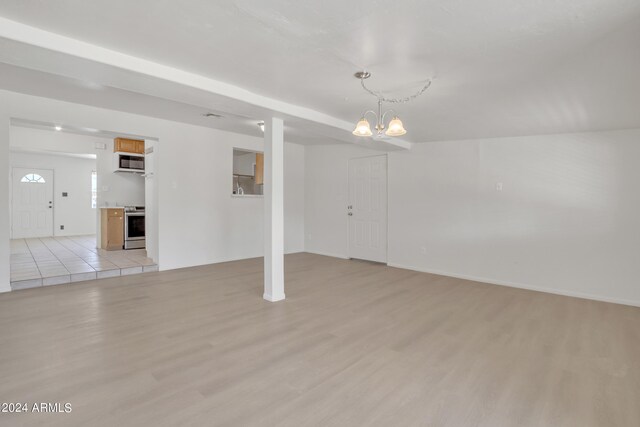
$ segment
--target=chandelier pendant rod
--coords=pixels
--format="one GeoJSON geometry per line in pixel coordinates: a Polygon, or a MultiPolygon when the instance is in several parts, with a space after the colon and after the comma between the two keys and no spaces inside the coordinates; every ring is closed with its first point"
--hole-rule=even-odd
{"type": "Polygon", "coordinates": [[[377,123],[376,128],[379,134],[381,133],[384,128],[384,122],[382,116],[382,100],[378,98],[378,106],[377,123]]]}

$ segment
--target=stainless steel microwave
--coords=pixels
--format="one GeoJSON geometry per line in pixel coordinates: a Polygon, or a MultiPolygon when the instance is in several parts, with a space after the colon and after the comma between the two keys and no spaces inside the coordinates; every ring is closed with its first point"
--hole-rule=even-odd
{"type": "Polygon", "coordinates": [[[145,173],[145,159],[144,155],[132,153],[116,152],[114,155],[114,172],[124,172],[145,173]]]}

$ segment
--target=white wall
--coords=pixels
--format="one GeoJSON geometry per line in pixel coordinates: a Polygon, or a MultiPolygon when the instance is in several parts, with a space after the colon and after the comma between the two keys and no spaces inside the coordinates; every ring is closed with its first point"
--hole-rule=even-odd
{"type": "MultiPolygon", "coordinates": [[[[261,198],[233,198],[230,193],[232,174],[232,147],[263,151],[263,139],[170,121],[5,91],[0,91],[0,123],[9,123],[9,117],[103,130],[125,134],[142,135],[158,139],[157,177],[158,193],[158,222],[159,234],[158,263],[162,270],[257,256],[262,254],[263,207],[261,198]],[[188,151],[196,155],[185,156],[188,151]]],[[[303,251],[304,207],[304,147],[286,143],[285,151],[285,251],[292,252],[303,251]]],[[[3,275],[0,285],[8,290],[8,221],[3,217],[0,221],[0,271],[3,275]]],[[[8,197],[5,180],[0,186],[0,209],[8,212],[8,197]]],[[[8,146],[8,129],[0,129],[0,153],[5,153],[8,146]]],[[[0,157],[0,174],[8,176],[9,161],[0,157]]]]}
{"type": "Polygon", "coordinates": [[[101,150],[96,150],[95,143],[105,144],[111,140],[108,138],[74,134],[41,129],[27,128],[14,125],[10,127],[10,143],[11,147],[41,152],[46,151],[56,153],[96,154],[101,150]]]}
{"type": "Polygon", "coordinates": [[[58,155],[14,152],[11,155],[11,167],[17,167],[50,169],[54,170],[54,217],[53,232],[55,236],[68,236],[88,234],[94,234],[96,230],[96,209],[91,208],[91,173],[96,170],[96,160],[58,155]],[[62,197],[62,192],[68,192],[68,197],[62,197]],[[64,224],[64,230],[59,229],[64,224]]]}
{"type": "Polygon", "coordinates": [[[10,216],[9,195],[9,186],[11,170],[9,164],[10,155],[9,151],[10,127],[9,110],[1,95],[0,97],[0,292],[7,292],[11,290],[10,285],[10,268],[9,264],[10,250],[10,216]]]}
{"type": "MultiPolygon", "coordinates": [[[[179,144],[165,144],[160,140],[160,208],[161,254],[164,268],[172,268],[260,256],[263,254],[263,197],[244,198],[231,196],[234,147],[263,151],[263,140],[238,134],[217,131],[205,128],[191,127],[190,133],[182,136],[183,144],[197,150],[199,162],[194,164],[194,156],[181,156],[185,149],[179,144]],[[166,241],[182,243],[186,249],[182,252],[165,257],[162,252],[166,241]],[[165,215],[176,221],[168,228],[165,215]],[[166,201],[168,196],[172,201],[169,205],[166,201]],[[169,165],[164,159],[172,159],[169,165]]],[[[304,215],[304,147],[285,143],[285,253],[303,251],[304,215]]]]}
{"type": "MultiPolygon", "coordinates": [[[[389,231],[388,262],[392,265],[495,283],[631,304],[640,306],[640,216],[640,169],[637,164],[640,157],[640,130],[539,136],[416,144],[411,151],[389,153],[389,231]],[[504,191],[496,191],[496,183],[502,183],[504,191]]],[[[347,164],[348,158],[374,154],[374,151],[344,146],[315,146],[306,148],[306,250],[343,257],[348,255],[346,203],[347,164]]]]}
{"type": "Polygon", "coordinates": [[[301,252],[305,250],[304,244],[305,218],[305,153],[306,147],[297,144],[285,143],[284,148],[284,247],[285,253],[290,253],[301,252]]]}

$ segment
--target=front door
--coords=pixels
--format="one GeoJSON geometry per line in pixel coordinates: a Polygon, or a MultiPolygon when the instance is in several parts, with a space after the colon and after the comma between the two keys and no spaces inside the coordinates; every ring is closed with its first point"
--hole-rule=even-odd
{"type": "Polygon", "coordinates": [[[349,199],[347,210],[349,217],[349,258],[354,258],[386,263],[387,259],[387,155],[350,159],[349,164],[349,199]]]}
{"type": "Polygon", "coordinates": [[[53,235],[53,171],[48,169],[14,168],[12,175],[12,238],[48,237],[53,235]]]}

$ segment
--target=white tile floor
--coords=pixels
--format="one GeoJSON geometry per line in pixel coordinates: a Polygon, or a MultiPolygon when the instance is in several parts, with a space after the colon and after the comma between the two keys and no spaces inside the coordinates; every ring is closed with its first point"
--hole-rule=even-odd
{"type": "Polygon", "coordinates": [[[57,237],[11,240],[11,286],[13,290],[66,283],[153,271],[157,271],[158,267],[147,257],[145,249],[114,251],[107,251],[96,248],[96,239],[94,234],[89,236],[57,237]]]}

